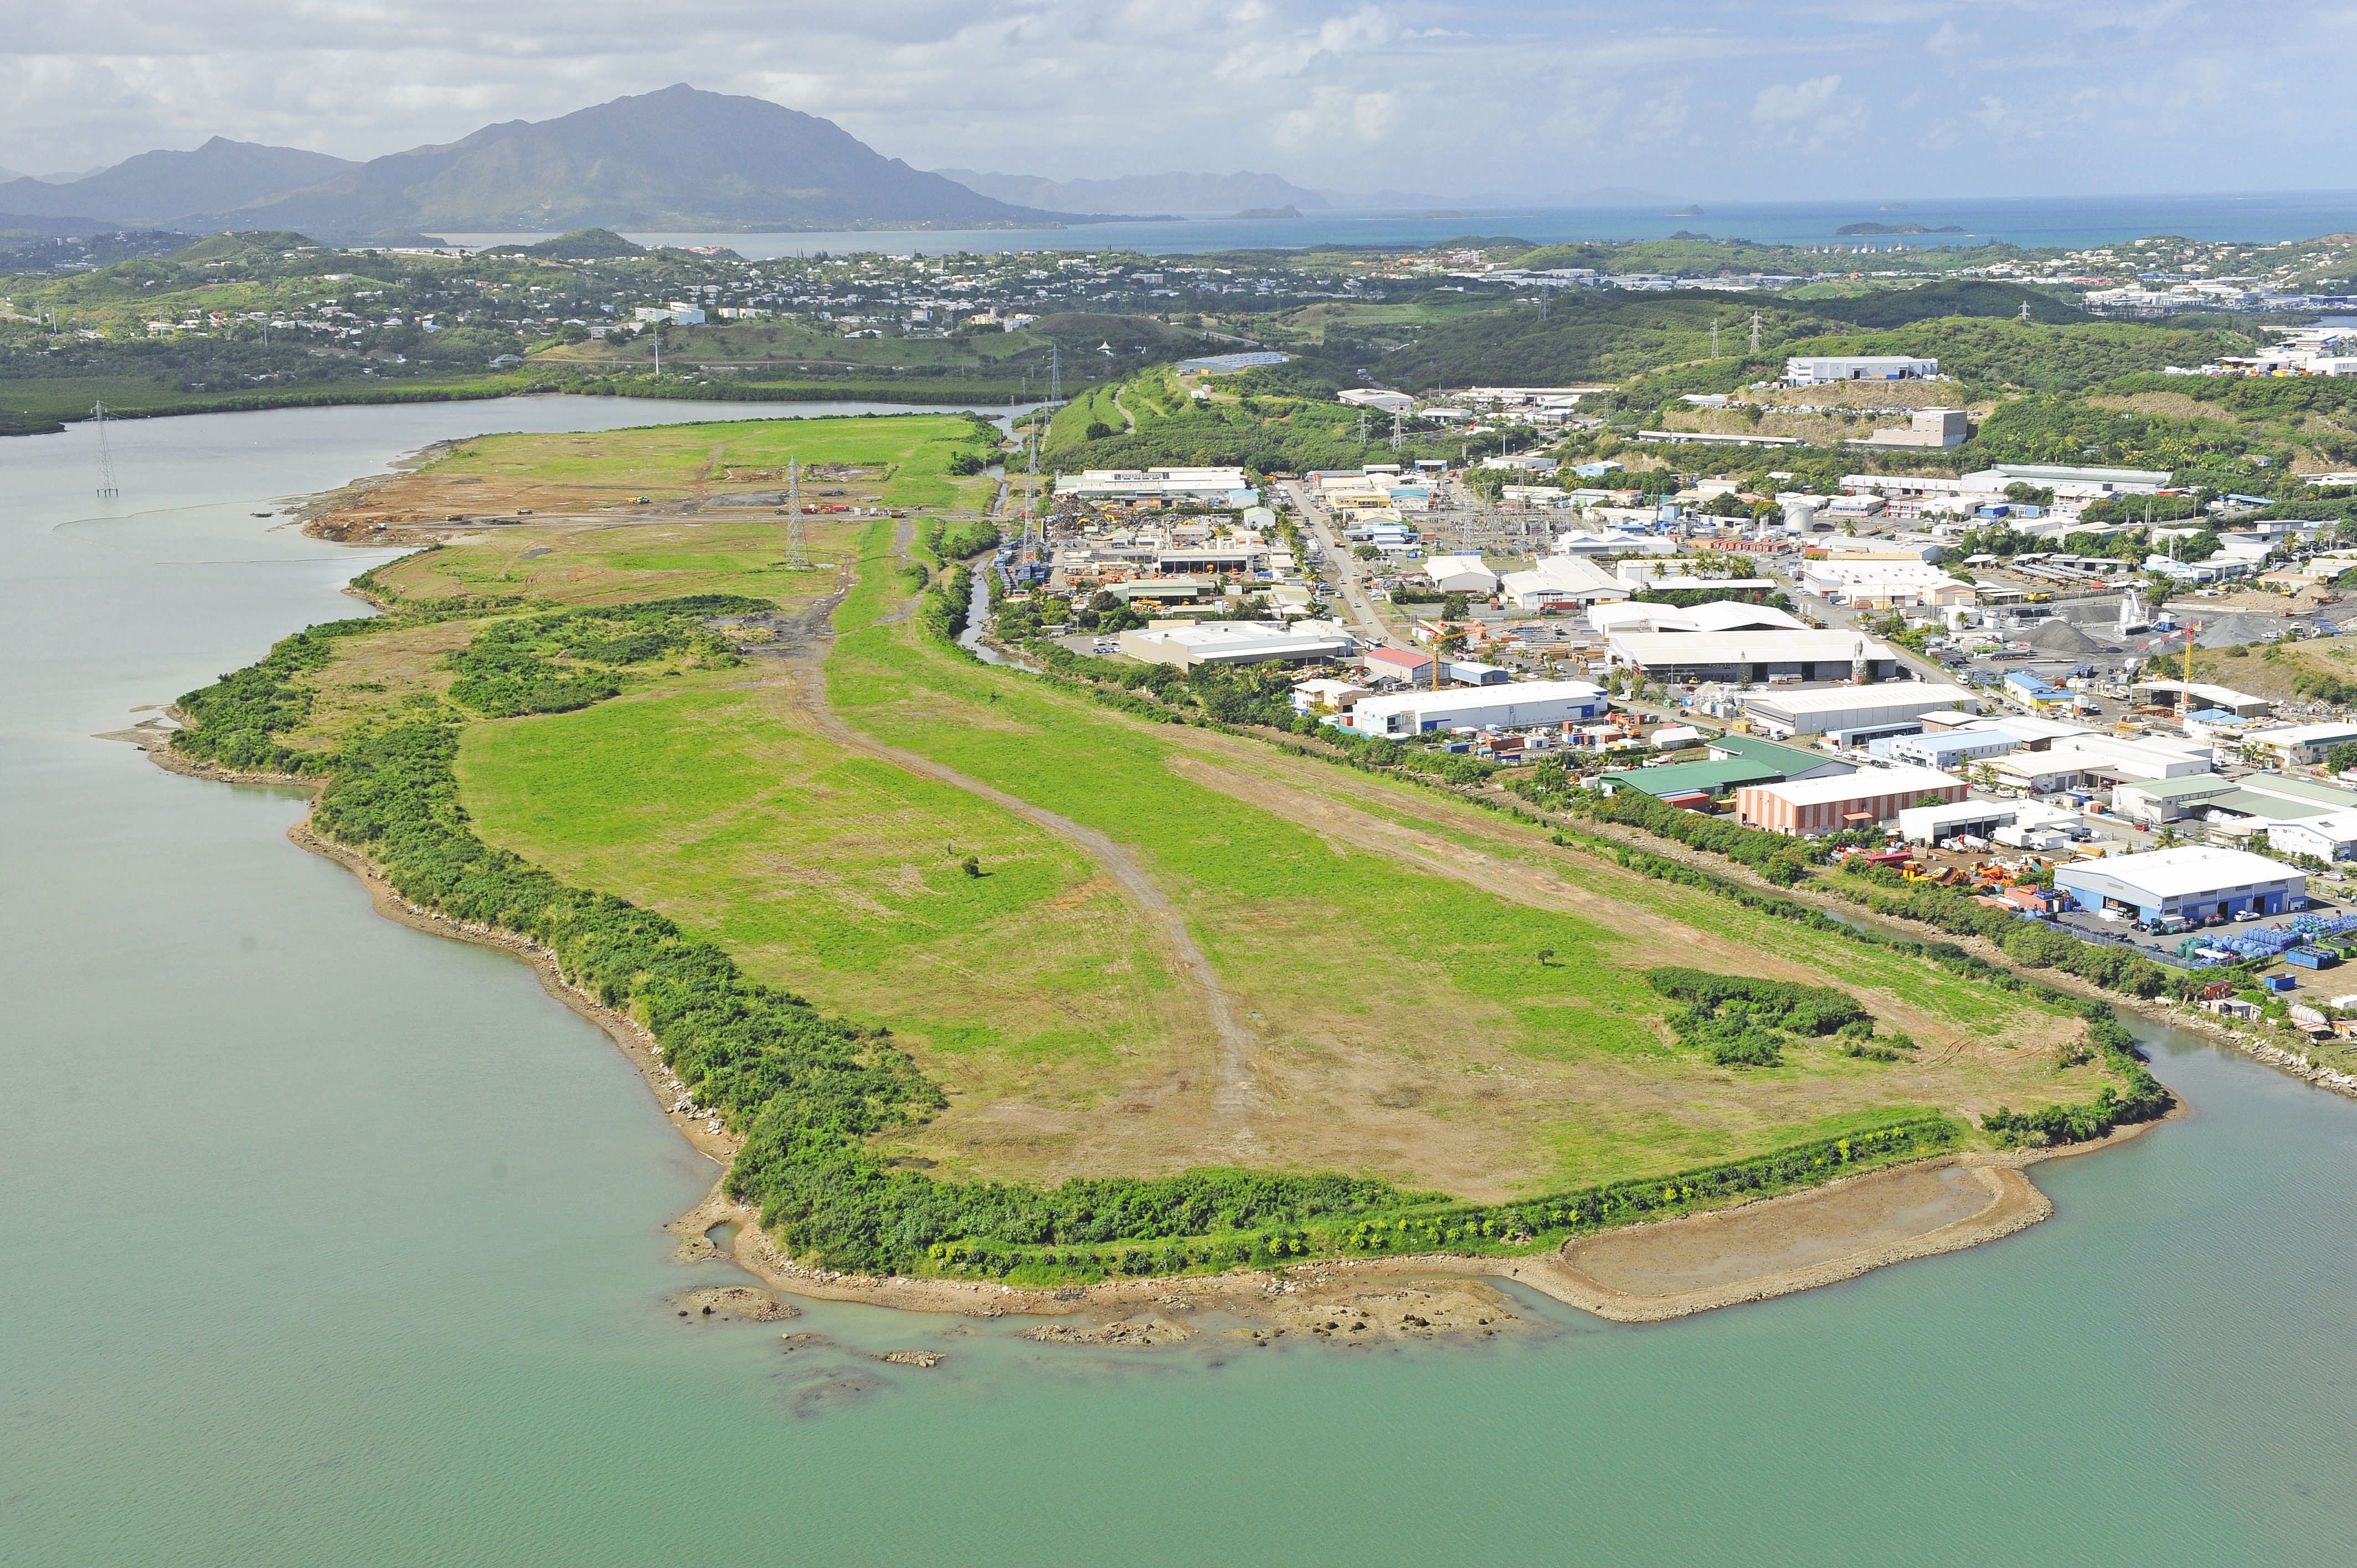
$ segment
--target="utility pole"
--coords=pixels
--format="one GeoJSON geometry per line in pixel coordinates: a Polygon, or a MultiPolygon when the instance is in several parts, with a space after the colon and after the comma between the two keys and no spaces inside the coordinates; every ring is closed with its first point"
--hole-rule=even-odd
{"type": "Polygon", "coordinates": [[[1749,342],[1751,350],[1755,355],[1760,351],[1762,320],[1760,314],[1756,311],[1751,316],[1749,342]]]}
{"type": "Polygon", "coordinates": [[[1049,364],[1049,402],[1053,403],[1061,403],[1060,363],[1060,346],[1051,343],[1049,364]]]}
{"type": "Polygon", "coordinates": [[[662,322],[658,320],[651,325],[653,349],[654,378],[659,381],[661,377],[661,346],[662,322]]]}
{"type": "Polygon", "coordinates": [[[1711,350],[1711,358],[1715,360],[1720,356],[1719,320],[1716,316],[1710,323],[1711,350]]]}
{"type": "Polygon", "coordinates": [[[1368,413],[1362,406],[1358,414],[1358,440],[1362,448],[1368,444],[1368,413]]]}
{"type": "Polygon", "coordinates": [[[1404,411],[1394,408],[1394,413],[1393,429],[1390,439],[1390,449],[1395,453],[1400,450],[1403,441],[1404,419],[1404,411]]]}
{"type": "Polygon", "coordinates": [[[798,458],[790,456],[789,504],[790,523],[788,532],[786,565],[791,569],[807,568],[810,564],[799,492],[799,472],[798,458]]]}
{"type": "Polygon", "coordinates": [[[100,468],[100,483],[95,493],[99,499],[113,499],[119,497],[105,425],[106,412],[102,402],[94,403],[92,413],[96,424],[100,468]]]}

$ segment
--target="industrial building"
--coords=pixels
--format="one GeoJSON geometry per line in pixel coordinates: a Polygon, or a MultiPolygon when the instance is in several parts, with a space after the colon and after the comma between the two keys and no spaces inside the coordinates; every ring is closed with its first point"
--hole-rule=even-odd
{"type": "Polygon", "coordinates": [[[1853,381],[1896,381],[1930,378],[1938,375],[1938,360],[1902,356],[1788,357],[1784,379],[1790,385],[1803,386],[1853,381]]]}
{"type": "Polygon", "coordinates": [[[2357,723],[2344,720],[2256,731],[2244,737],[2244,746],[2271,754],[2278,762],[2288,767],[2320,764],[2334,746],[2357,741],[2357,723]]]}
{"type": "Polygon", "coordinates": [[[1609,712],[1609,698],[1602,688],[1586,681],[1555,681],[1412,692],[1358,698],[1343,723],[1355,732],[1378,736],[1405,736],[1459,727],[1517,727],[1597,719],[1609,712]]]}
{"type": "Polygon", "coordinates": [[[1437,683],[1437,661],[1431,656],[1413,650],[1377,646],[1368,649],[1361,660],[1371,679],[1393,678],[1405,681],[1413,685],[1434,685],[1437,683]]]}
{"type": "Polygon", "coordinates": [[[1914,411],[1907,426],[1878,428],[1865,437],[1849,439],[1846,445],[1873,447],[1945,450],[1962,446],[1971,436],[1970,420],[1964,410],[1936,407],[1914,411]]]}
{"type": "Polygon", "coordinates": [[[1745,713],[1762,732],[1778,738],[1825,735],[1843,746],[1855,746],[1881,736],[1907,733],[1920,728],[1923,715],[1975,703],[1972,693],[1962,688],[1934,682],[1890,682],[1872,684],[1807,688],[1783,687],[1750,693],[1744,700],[1745,713]]]}
{"type": "Polygon", "coordinates": [[[1706,760],[1608,770],[1599,776],[1599,786],[1607,795],[1625,787],[1685,809],[1703,809],[1733,790],[1753,785],[1835,777],[1857,772],[1855,767],[1834,757],[1748,736],[1724,735],[1710,741],[1706,760]]]}
{"type": "Polygon", "coordinates": [[[1156,569],[1163,574],[1266,572],[1269,567],[1269,549],[1264,542],[1254,540],[1219,541],[1199,545],[1170,544],[1156,553],[1156,569]]]}
{"type": "MultiPolygon", "coordinates": [[[[1726,632],[1808,629],[1803,622],[1783,610],[1738,600],[1719,600],[1684,607],[1652,602],[1598,603],[1587,608],[1588,624],[1599,634],[1609,635],[1618,632],[1726,632]]],[[[1658,591],[1654,585],[1648,584],[1645,591],[1658,591]]]]}
{"type": "Polygon", "coordinates": [[[1751,683],[1824,682],[1859,678],[1878,682],[1897,673],[1899,659],[1890,648],[1849,630],[1778,630],[1752,632],[1710,633],[1619,633],[1607,639],[1610,665],[1640,671],[1650,680],[1669,683],[1719,682],[1751,683]]]}
{"type": "Polygon", "coordinates": [[[1874,825],[1895,819],[1900,811],[1931,801],[1945,804],[1963,800],[1968,792],[1964,781],[1932,769],[1903,765],[1888,768],[1868,768],[1852,774],[1744,787],[1736,791],[1736,818],[1746,826],[1797,836],[1813,837],[1874,825]]]}
{"type": "Polygon", "coordinates": [[[2274,701],[2218,685],[2197,682],[2189,684],[2174,680],[2138,681],[2128,689],[2134,701],[2175,707],[2181,704],[2192,711],[2219,710],[2241,718],[2263,717],[2273,712],[2274,701]]]}
{"type": "Polygon", "coordinates": [[[2186,846],[2058,866],[2052,875],[2056,887],[2070,893],[2079,907],[2093,913],[2109,908],[2133,913],[2140,922],[2175,918],[2194,921],[2244,913],[2273,916],[2305,904],[2306,876],[2292,866],[2247,852],[2210,846],[2186,846]]]}
{"type": "Polygon", "coordinates": [[[1497,592],[1500,581],[1498,575],[1486,565],[1478,553],[1430,557],[1422,567],[1423,574],[1443,593],[1464,593],[1475,597],[1486,598],[1497,592]]]}
{"type": "Polygon", "coordinates": [[[1984,717],[1946,710],[1922,714],[1920,732],[1888,736],[1870,742],[1868,748],[1875,756],[1949,770],[1965,764],[2007,756],[2018,750],[2043,751],[2058,741],[2091,733],[2084,725],[2030,715],[1984,717]]]}
{"type": "Polygon", "coordinates": [[[2151,826],[2192,823],[2202,837],[2227,843],[2248,843],[2257,833],[2266,832],[2270,850],[2311,854],[2329,860],[2347,859],[2349,821],[2357,821],[2357,792],[2318,780],[2272,774],[2255,774],[2231,779],[2204,770],[2195,774],[2123,784],[2114,790],[2114,808],[2125,818],[2151,826]]]}
{"type": "Polygon", "coordinates": [[[1530,570],[1505,574],[1500,583],[1499,595],[1518,608],[1528,610],[1569,610],[1595,602],[1625,600],[1631,596],[1631,588],[1585,557],[1572,554],[1550,554],[1530,570]]]}
{"type": "Polygon", "coordinates": [[[1805,562],[1798,570],[1795,580],[1803,590],[1854,607],[1879,609],[1968,606],[1977,602],[1977,589],[1937,566],[1914,559],[1901,560],[1831,557],[1805,562]]]}
{"type": "Polygon", "coordinates": [[[2099,793],[2126,784],[2207,774],[2215,761],[2210,746],[2152,736],[2118,736],[2091,732],[2065,736],[2041,750],[2020,749],[1982,765],[1994,786],[2040,795],[2071,792],[2099,793]]]}
{"type": "Polygon", "coordinates": [[[2003,463],[1964,475],[1958,482],[1965,492],[2001,492],[2017,481],[2053,490],[2059,499],[2099,499],[2109,496],[2131,494],[2150,495],[2171,483],[2170,471],[2052,465],[2003,463]]]}
{"type": "Polygon", "coordinates": [[[1118,644],[1122,654],[1145,662],[1171,665],[1184,671],[1203,664],[1254,664],[1272,660],[1287,663],[1321,662],[1342,660],[1357,650],[1356,641],[1340,622],[1306,620],[1287,624],[1254,621],[1211,621],[1127,629],[1120,634],[1118,644]]]}
{"type": "Polygon", "coordinates": [[[1055,493],[1088,501],[1110,501],[1150,499],[1212,506],[1250,506],[1260,499],[1242,467],[1174,467],[1125,470],[1091,470],[1058,478],[1055,493]]]}

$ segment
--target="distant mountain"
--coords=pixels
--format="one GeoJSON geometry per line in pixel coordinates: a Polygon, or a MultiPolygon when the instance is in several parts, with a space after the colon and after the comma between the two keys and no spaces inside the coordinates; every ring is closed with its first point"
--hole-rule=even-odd
{"type": "Polygon", "coordinates": [[[63,183],[21,176],[0,185],[0,210],[33,216],[83,219],[113,224],[167,223],[198,215],[233,210],[312,185],[360,166],[323,154],[216,137],[191,152],[156,151],[139,155],[109,168],[63,183]]]}
{"type": "Polygon", "coordinates": [[[759,231],[917,225],[1004,225],[1050,222],[1059,215],[1001,202],[874,151],[832,123],[759,99],[705,92],[682,84],[538,123],[514,122],[485,127],[459,142],[382,156],[301,191],[216,218],[239,226],[292,227],[325,238],[357,238],[383,233],[568,230],[759,231]]]}
{"type": "Polygon", "coordinates": [[[1326,198],[1273,175],[1242,171],[1226,175],[1176,172],[1111,178],[1059,181],[1040,177],[997,174],[963,169],[935,171],[977,193],[1002,201],[1079,214],[1227,214],[1242,209],[1293,207],[1304,210],[1326,209],[1329,204],[1326,198]]]}
{"type": "Polygon", "coordinates": [[[126,227],[120,223],[80,218],[0,212],[0,234],[19,236],[29,235],[52,238],[77,238],[112,232],[126,227]]]}

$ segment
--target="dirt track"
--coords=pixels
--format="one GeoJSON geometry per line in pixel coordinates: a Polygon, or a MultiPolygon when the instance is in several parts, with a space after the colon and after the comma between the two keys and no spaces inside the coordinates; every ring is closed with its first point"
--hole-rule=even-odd
{"type": "MultiPolygon", "coordinates": [[[[909,750],[888,745],[850,726],[834,711],[826,697],[823,667],[825,640],[833,636],[831,618],[849,585],[798,617],[797,634],[782,639],[774,678],[790,682],[794,702],[814,731],[840,746],[964,791],[1060,836],[1096,861],[1141,916],[1170,972],[1188,985],[1219,1046],[1211,1116],[1225,1154],[1240,1157],[1259,1148],[1252,1130],[1259,1097],[1253,1072],[1255,1038],[1176,907],[1132,852],[1104,834],[909,750]]],[[[905,552],[914,526],[905,522],[897,532],[896,548],[905,552]]],[[[904,602],[885,618],[888,624],[906,618],[910,607],[904,602]]]]}

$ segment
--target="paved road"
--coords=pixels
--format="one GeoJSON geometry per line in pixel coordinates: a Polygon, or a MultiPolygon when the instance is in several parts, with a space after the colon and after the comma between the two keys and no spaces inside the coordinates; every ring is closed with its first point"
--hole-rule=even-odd
{"type": "Polygon", "coordinates": [[[1282,486],[1308,533],[1321,544],[1327,577],[1336,585],[1360,639],[1372,646],[1393,641],[1373,603],[1362,587],[1361,569],[1329,521],[1310,505],[1304,485],[1297,481],[1283,481],[1282,486]]]}

